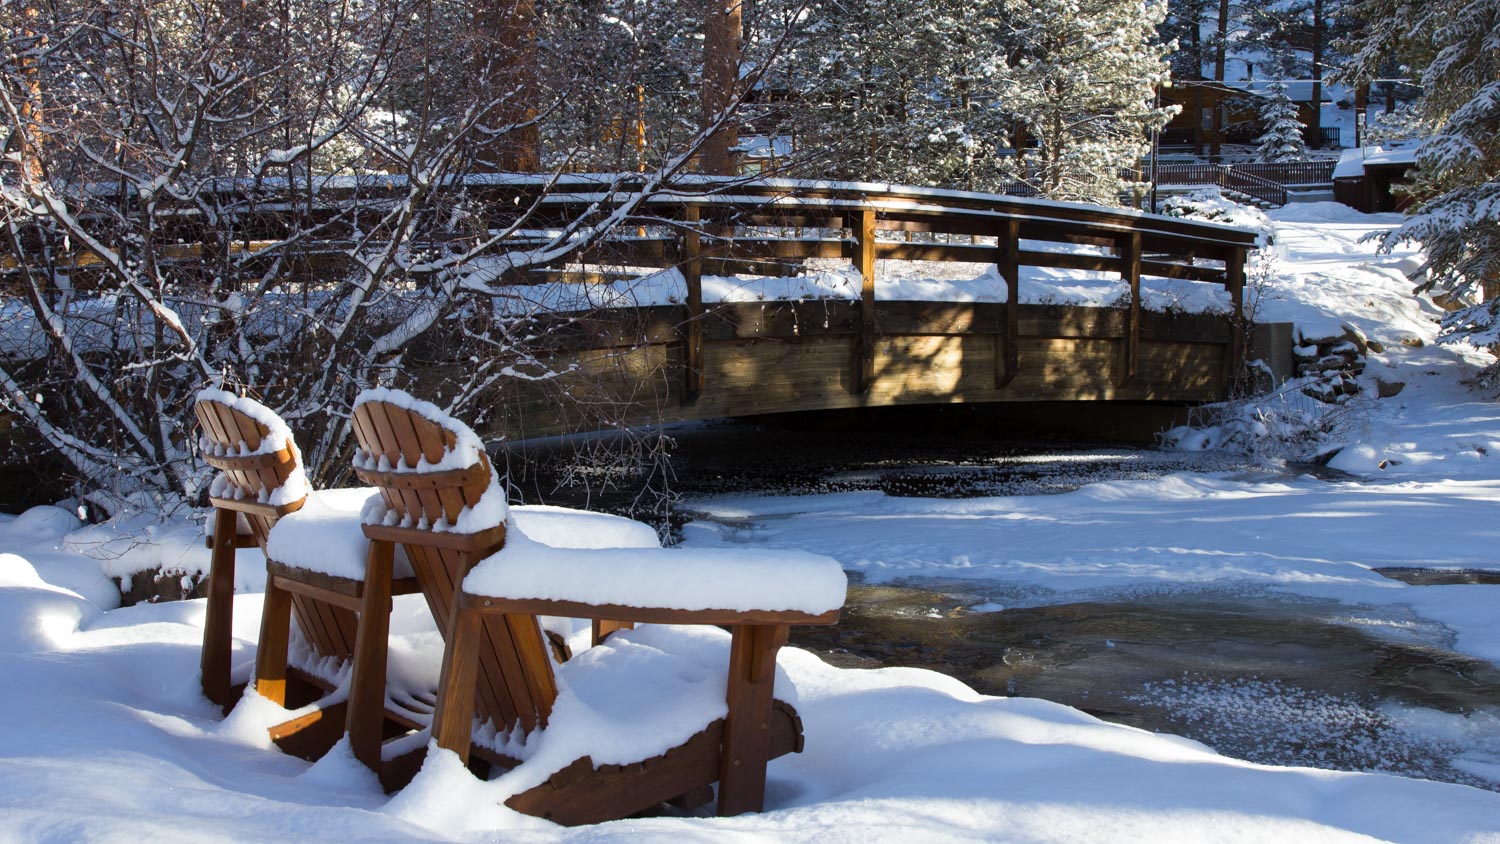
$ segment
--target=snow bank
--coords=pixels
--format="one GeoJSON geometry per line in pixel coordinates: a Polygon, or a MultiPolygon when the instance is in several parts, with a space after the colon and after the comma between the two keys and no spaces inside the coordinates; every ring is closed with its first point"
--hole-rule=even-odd
{"type": "Polygon", "coordinates": [[[1270,278],[1247,289],[1247,309],[1258,322],[1293,322],[1302,339],[1340,336],[1346,323],[1385,346],[1435,342],[1438,327],[1436,321],[1444,313],[1425,296],[1414,296],[1407,273],[1410,262],[1419,254],[1414,248],[1400,248],[1387,255],[1378,253],[1376,243],[1365,238],[1400,222],[1400,214],[1365,215],[1334,202],[1296,203],[1269,213],[1274,228],[1277,258],[1270,278]]]}
{"type": "Polygon", "coordinates": [[[154,570],[187,574],[206,571],[208,555],[201,528],[185,520],[168,518],[164,519],[158,514],[126,511],[100,524],[81,526],[57,539],[58,548],[92,559],[95,564],[95,573],[110,578],[125,580],[138,573],[154,570]]]}
{"type": "Polygon", "coordinates": [[[464,581],[465,592],[502,598],[537,599],[688,610],[791,611],[820,614],[843,606],[847,580],[837,561],[804,552],[769,552],[752,549],[663,549],[659,548],[559,549],[540,544],[524,535],[509,536],[505,548],[474,567],[464,581]]]}
{"type": "MultiPolygon", "coordinates": [[[[777,695],[795,699],[806,736],[806,751],[770,763],[766,813],[733,818],[659,817],[570,830],[510,812],[500,802],[585,749],[603,763],[641,758],[722,713],[728,634],[713,628],[648,627],[616,635],[595,651],[583,650],[559,672],[559,699],[549,728],[526,738],[493,737],[528,763],[491,782],[478,781],[449,754],[433,754],[412,786],[390,798],[339,753],[313,766],[265,746],[264,732],[233,729],[196,687],[203,602],[163,603],[105,612],[44,580],[31,560],[55,552],[56,532],[11,532],[16,520],[0,520],[0,665],[10,690],[0,703],[0,757],[6,835],[17,840],[487,840],[502,838],[532,841],[743,840],[1296,840],[1487,841],[1500,836],[1500,793],[1391,776],[1263,766],[1222,757],[1196,743],[1104,722],[1067,707],[1030,699],[986,697],[939,673],[913,669],[848,670],[830,666],[809,652],[784,647],[777,664],[777,695]]],[[[441,641],[420,596],[403,596],[392,613],[392,676],[419,674],[434,683],[441,641]]],[[[261,596],[237,595],[234,617],[237,671],[252,660],[261,596]]],[[[1197,491],[1181,487],[1171,500],[1190,504],[1197,491]]],[[[1124,486],[1095,501],[1130,499],[1124,486]]],[[[43,512],[27,522],[63,521],[43,512]]]]}

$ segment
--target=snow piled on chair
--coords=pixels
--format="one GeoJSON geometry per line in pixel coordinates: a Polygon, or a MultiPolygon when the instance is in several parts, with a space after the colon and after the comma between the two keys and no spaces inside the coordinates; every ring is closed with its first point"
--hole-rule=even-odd
{"type": "MultiPolygon", "coordinates": [[[[267,557],[288,566],[339,577],[362,581],[365,577],[369,542],[362,530],[361,515],[370,499],[379,500],[379,490],[372,487],[318,490],[310,494],[301,509],[280,518],[270,532],[267,542],[267,557]]],[[[393,573],[396,578],[412,577],[412,570],[403,550],[397,547],[393,573]]]]}
{"type": "Polygon", "coordinates": [[[467,593],[500,598],[569,601],[598,605],[613,605],[687,610],[794,611],[818,615],[842,607],[848,580],[838,562],[828,557],[799,551],[747,549],[618,548],[560,549],[543,545],[523,535],[511,535],[503,549],[474,566],[462,584],[467,593]]]}

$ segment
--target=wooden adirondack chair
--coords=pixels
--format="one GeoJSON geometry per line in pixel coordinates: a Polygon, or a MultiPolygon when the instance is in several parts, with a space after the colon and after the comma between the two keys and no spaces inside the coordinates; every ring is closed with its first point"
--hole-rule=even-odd
{"type": "MultiPolygon", "coordinates": [[[[380,488],[390,515],[386,525],[365,526],[373,545],[402,544],[446,642],[433,735],[440,747],[454,751],[469,765],[470,755],[509,770],[521,763],[472,742],[473,716],[502,734],[545,727],[558,691],[538,620],[540,614],[604,620],[594,628],[596,638],[635,622],[724,625],[733,628],[728,687],[729,716],[709,724],[681,745],[661,755],[632,765],[595,765],[587,755],[553,774],[548,781],[506,800],[509,807],[571,826],[630,816],[666,802],[689,809],[712,800],[712,783],[720,782],[718,812],[729,815],[762,809],[767,760],[802,748],[801,722],[792,706],[772,699],[776,652],[786,640],[789,624],[834,624],[839,613],[696,611],[547,602],[509,602],[463,592],[464,575],[479,561],[505,545],[505,525],[497,523],[471,535],[431,530],[433,523],[453,524],[492,485],[490,464],[482,452],[465,468],[417,472],[405,467],[445,463],[455,447],[462,425],[403,394],[385,394],[357,402],[353,416],[356,436],[366,457],[356,473],[367,483],[380,488]],[[367,468],[376,462],[395,471],[367,468]]],[[[355,746],[362,758],[375,758],[379,751],[355,746]]]]}
{"type": "MultiPolygon", "coordinates": [[[[441,519],[452,525],[464,509],[476,505],[493,482],[488,458],[479,450],[476,463],[457,469],[421,472],[410,469],[423,461],[438,464],[457,446],[456,433],[395,404],[379,401],[366,401],[355,405],[353,424],[362,455],[356,458],[356,474],[366,483],[379,488],[387,509],[404,520],[394,525],[364,525],[364,532],[371,540],[371,574],[388,570],[397,543],[402,546],[440,631],[446,628],[456,585],[468,567],[504,544],[505,524],[490,525],[471,533],[438,532],[430,527],[441,519]]],[[[351,728],[349,733],[353,754],[391,785],[400,786],[402,774],[382,761],[383,736],[379,730],[351,728]]],[[[383,694],[383,689],[373,681],[374,669],[356,677],[350,693],[351,706],[383,694]]],[[[537,657],[546,662],[540,628],[535,623],[524,632],[537,657]]],[[[371,663],[383,661],[383,652],[366,656],[371,663]]],[[[379,634],[371,625],[371,639],[379,634]]]]}
{"type": "MultiPolygon", "coordinates": [[[[273,433],[267,421],[285,428],[273,412],[259,403],[216,391],[203,392],[194,407],[205,442],[204,460],[224,474],[209,500],[215,509],[207,608],[201,664],[204,695],[228,710],[238,697],[231,685],[229,664],[236,548],[259,546],[264,553],[272,530],[280,519],[303,508],[308,499],[305,480],[293,477],[301,471],[301,453],[285,431],[276,434],[285,441],[272,452],[261,447],[273,433]],[[304,494],[275,503],[289,481],[304,494]],[[249,534],[240,533],[241,516],[249,534]]],[[[409,578],[391,583],[389,577],[375,590],[366,590],[364,580],[332,576],[287,565],[267,557],[267,584],[256,658],[255,691],[280,705],[299,708],[324,696],[335,687],[325,679],[287,664],[292,615],[315,655],[350,660],[362,644],[370,650],[378,640],[381,654],[378,674],[368,678],[384,689],[384,636],[366,643],[360,619],[382,618],[387,630],[391,595],[414,592],[417,584],[409,578]]],[[[383,696],[364,709],[337,702],[271,728],[271,737],[284,752],[315,759],[328,750],[353,723],[363,730],[383,728],[386,716],[415,729],[416,723],[398,713],[385,713],[383,696]]]]}

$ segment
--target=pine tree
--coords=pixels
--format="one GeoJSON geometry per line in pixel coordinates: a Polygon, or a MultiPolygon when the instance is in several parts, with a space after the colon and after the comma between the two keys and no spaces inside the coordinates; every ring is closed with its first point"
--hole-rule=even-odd
{"type": "MultiPolygon", "coordinates": [[[[1423,93],[1415,107],[1431,134],[1422,142],[1408,192],[1419,201],[1405,222],[1383,239],[1386,247],[1409,241],[1420,242],[1427,255],[1427,285],[1476,293],[1500,283],[1500,0],[1375,0],[1363,4],[1362,16],[1387,22],[1372,29],[1356,54],[1359,68],[1377,68],[1381,59],[1393,55],[1409,61],[1426,61],[1420,77],[1423,93]]],[[[1454,315],[1447,322],[1450,336],[1491,343],[1500,338],[1500,298],[1454,315]]]]}
{"type": "Polygon", "coordinates": [[[1256,152],[1258,159],[1269,162],[1294,162],[1307,160],[1307,149],[1303,138],[1304,126],[1298,118],[1297,106],[1290,99],[1285,81],[1279,79],[1270,86],[1269,95],[1264,104],[1262,115],[1267,130],[1257,139],[1258,146],[1256,152]]]}
{"type": "Polygon", "coordinates": [[[1152,128],[1161,128],[1171,116],[1170,110],[1153,107],[1154,88],[1168,76],[1167,48],[1159,42],[1156,27],[1165,16],[1165,2],[1130,0],[1069,0],[1057,3],[1016,0],[1005,7],[1019,59],[1011,64],[1003,78],[1002,103],[1037,141],[1037,149],[1023,151],[1028,178],[1049,198],[1115,204],[1132,185],[1121,177],[1122,170],[1137,166],[1152,128]]]}
{"type": "Polygon", "coordinates": [[[808,21],[794,64],[804,93],[792,123],[804,148],[818,151],[817,176],[987,189],[1001,186],[1009,175],[1010,125],[993,83],[1006,55],[997,1],[940,0],[919,4],[905,0],[818,0],[806,12],[808,21]]]}

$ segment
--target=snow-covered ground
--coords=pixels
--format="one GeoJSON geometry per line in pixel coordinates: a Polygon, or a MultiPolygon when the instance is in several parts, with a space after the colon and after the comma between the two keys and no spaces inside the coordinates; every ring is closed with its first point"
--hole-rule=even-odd
{"type": "MultiPolygon", "coordinates": [[[[481,783],[440,756],[405,793],[388,799],[344,751],[311,765],[270,750],[262,728],[282,714],[252,698],[226,720],[197,692],[197,664],[204,605],[196,601],[117,608],[108,577],[167,561],[196,568],[206,556],[193,527],[128,525],[82,529],[66,511],[50,508],[0,520],[0,669],[5,679],[0,759],[0,840],[613,840],[1271,840],[1500,841],[1500,792],[1384,775],[1273,767],[1227,758],[1193,742],[1111,724],[1063,706],[1031,699],[984,697],[949,677],[918,669],[840,670],[797,648],[782,651],[780,691],[794,696],[806,730],[806,752],[771,763],[766,814],[736,818],[656,818],[570,831],[496,808],[501,782],[481,783]]],[[[1010,600],[1047,601],[1165,589],[1272,590],[1373,605],[1403,605],[1450,628],[1460,649],[1500,663],[1500,586],[1405,586],[1370,571],[1379,565],[1500,569],[1492,509],[1500,494],[1500,405],[1468,392],[1461,378],[1492,358],[1484,351],[1436,346],[1433,306],[1413,298],[1400,270],[1411,256],[1377,256],[1361,234],[1394,221],[1317,204],[1276,212],[1279,264],[1256,303],[1263,317],[1293,319],[1311,334],[1329,322],[1352,322],[1385,350],[1370,355],[1364,394],[1340,410],[1338,466],[1360,477],[1335,483],[1289,473],[1280,480],[1203,473],[1095,484],[1061,495],[957,500],[900,499],[869,493],[791,497],[722,497],[691,502],[706,517],[684,531],[688,548],[751,546],[827,553],[869,581],[928,578],[992,584],[1010,600]],[[1375,378],[1407,385],[1393,398],[1375,399],[1375,378]]],[[[392,675],[415,684],[435,681],[437,639],[419,599],[401,598],[393,618],[392,675]]],[[[259,554],[243,551],[235,618],[237,673],[247,672],[259,619],[259,554]]],[[[709,630],[680,643],[702,657],[726,650],[728,636],[709,630]]],[[[620,641],[621,648],[668,646],[673,637],[644,630],[620,641]]]]}

